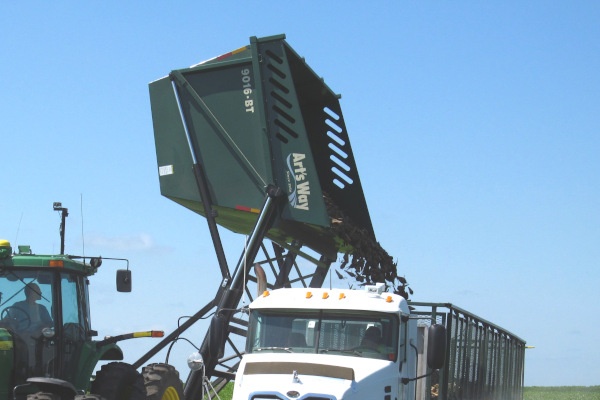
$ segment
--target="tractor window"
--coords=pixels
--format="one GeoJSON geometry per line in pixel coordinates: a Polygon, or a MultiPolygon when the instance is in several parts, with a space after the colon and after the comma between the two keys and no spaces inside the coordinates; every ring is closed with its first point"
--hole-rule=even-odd
{"type": "Polygon", "coordinates": [[[78,299],[76,282],[73,276],[66,274],[61,274],[61,284],[63,315],[63,324],[72,323],[79,324],[78,299]]]}
{"type": "Polygon", "coordinates": [[[83,286],[85,278],[81,276],[61,273],[61,290],[63,321],[62,340],[62,351],[64,371],[60,374],[68,380],[74,379],[78,371],[78,361],[82,354],[82,349],[87,336],[87,303],[84,296],[84,290],[83,286]]]}
{"type": "Polygon", "coordinates": [[[19,270],[0,270],[0,320],[14,330],[18,332],[26,331],[41,334],[41,329],[54,326],[52,292],[53,276],[50,272],[19,270]]]}
{"type": "Polygon", "coordinates": [[[90,305],[89,294],[89,280],[85,277],[84,282],[85,284],[81,287],[82,291],[82,295],[81,295],[85,305],[82,309],[83,315],[83,324],[87,331],[91,331],[90,305]]]}
{"type": "Polygon", "coordinates": [[[81,277],[63,273],[61,276],[61,285],[62,311],[64,334],[67,339],[76,341],[85,339],[86,328],[85,323],[83,302],[80,300],[82,295],[81,290],[82,281],[81,277]]]}
{"type": "Polygon", "coordinates": [[[43,333],[52,335],[54,331],[45,328],[55,328],[56,314],[55,304],[53,300],[53,288],[55,284],[54,273],[47,271],[25,270],[0,270],[0,327],[8,330],[13,338],[15,353],[15,382],[23,382],[28,376],[53,376],[54,360],[56,356],[56,347],[52,338],[47,338],[43,333]]]}

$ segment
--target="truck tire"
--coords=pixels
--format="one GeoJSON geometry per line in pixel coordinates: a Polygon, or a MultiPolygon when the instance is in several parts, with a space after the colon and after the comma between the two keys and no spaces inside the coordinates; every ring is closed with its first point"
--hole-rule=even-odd
{"type": "Polygon", "coordinates": [[[95,394],[110,400],[145,400],[146,396],[146,391],[144,385],[144,380],[142,376],[132,365],[120,362],[113,362],[102,366],[100,371],[96,375],[96,379],[92,382],[91,389],[91,393],[95,394]]]}
{"type": "Polygon", "coordinates": [[[142,371],[147,394],[146,400],[183,400],[183,384],[179,377],[179,373],[172,365],[161,363],[155,363],[144,367],[142,371]]]}
{"type": "Polygon", "coordinates": [[[42,392],[37,392],[39,393],[31,394],[27,395],[27,400],[60,400],[60,396],[58,394],[42,392]]]}
{"type": "Polygon", "coordinates": [[[79,395],[75,396],[74,400],[106,400],[105,398],[99,395],[95,394],[87,394],[83,395],[79,395]]]}

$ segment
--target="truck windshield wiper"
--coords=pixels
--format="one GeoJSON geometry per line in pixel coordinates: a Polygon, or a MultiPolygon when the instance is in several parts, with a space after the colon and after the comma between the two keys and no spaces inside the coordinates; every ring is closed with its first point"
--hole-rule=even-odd
{"type": "Polygon", "coordinates": [[[332,352],[336,352],[349,353],[358,356],[362,357],[362,352],[354,349],[321,349],[318,351],[322,353],[332,352]]]}
{"type": "Polygon", "coordinates": [[[293,351],[288,347],[262,347],[254,350],[255,351],[274,350],[281,350],[289,352],[289,353],[293,353],[293,351]]]}

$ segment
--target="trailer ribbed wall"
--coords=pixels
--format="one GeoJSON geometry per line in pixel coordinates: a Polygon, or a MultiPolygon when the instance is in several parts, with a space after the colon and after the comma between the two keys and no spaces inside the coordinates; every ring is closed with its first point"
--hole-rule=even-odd
{"type": "MultiPolygon", "coordinates": [[[[413,314],[419,317],[419,325],[429,325],[434,321],[445,326],[448,334],[446,366],[428,377],[420,400],[467,400],[498,400],[523,399],[525,341],[508,331],[477,316],[451,304],[409,302],[414,309],[413,314]]],[[[426,346],[426,339],[418,341],[426,346]]],[[[419,372],[424,367],[418,366],[419,372]]],[[[418,349],[425,352],[427,349],[418,349]]]]}

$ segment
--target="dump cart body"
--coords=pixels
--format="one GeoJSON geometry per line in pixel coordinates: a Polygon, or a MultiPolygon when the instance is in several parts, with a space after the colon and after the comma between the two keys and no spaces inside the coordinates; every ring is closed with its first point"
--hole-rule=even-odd
{"type": "Polygon", "coordinates": [[[266,185],[273,184],[284,190],[287,199],[281,203],[278,218],[267,236],[280,243],[298,239],[319,252],[333,254],[349,244],[330,231],[332,219],[342,215],[359,229],[374,235],[339,103],[339,98],[287,43],[282,35],[262,39],[252,38],[250,45],[188,68],[172,71],[169,75],[150,84],[150,92],[161,193],[176,202],[204,216],[205,210],[196,186],[193,164],[202,165],[209,186],[212,208],[218,211],[217,223],[235,232],[248,234],[256,220],[256,214],[264,201],[266,185]]]}

